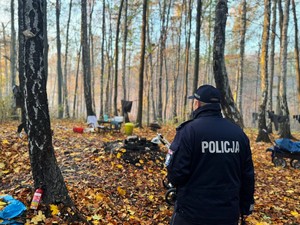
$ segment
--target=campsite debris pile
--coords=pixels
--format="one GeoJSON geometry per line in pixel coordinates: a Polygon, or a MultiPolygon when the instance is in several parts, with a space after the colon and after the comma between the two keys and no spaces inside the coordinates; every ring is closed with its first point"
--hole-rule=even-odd
{"type": "Polygon", "coordinates": [[[155,162],[158,166],[162,168],[163,166],[165,154],[156,143],[153,143],[149,140],[143,137],[135,136],[129,136],[124,140],[120,140],[109,142],[104,143],[104,149],[106,152],[110,152],[114,154],[117,154],[117,158],[121,158],[127,163],[134,165],[139,168],[143,168],[143,164],[150,161],[155,162]]]}

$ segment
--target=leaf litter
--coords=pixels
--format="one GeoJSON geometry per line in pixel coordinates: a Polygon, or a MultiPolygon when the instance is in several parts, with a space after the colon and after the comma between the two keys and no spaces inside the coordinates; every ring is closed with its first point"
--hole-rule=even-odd
{"type": "MultiPolygon", "coordinates": [[[[134,150],[124,148],[124,140],[128,137],[122,133],[74,133],[72,129],[76,122],[72,121],[53,121],[52,126],[54,130],[53,143],[58,164],[62,172],[71,197],[78,208],[92,224],[138,224],[149,225],[156,224],[163,225],[169,223],[173,208],[165,203],[164,197],[165,191],[161,180],[167,175],[163,163],[166,150],[163,146],[154,150],[149,148],[134,150]],[[109,151],[106,147],[110,144],[115,144],[109,151]]],[[[247,218],[248,224],[259,225],[277,224],[282,225],[291,225],[300,224],[300,171],[288,166],[286,168],[274,167],[270,155],[266,150],[271,144],[254,142],[258,131],[247,129],[246,132],[250,138],[255,170],[256,181],[255,194],[255,212],[247,218]]],[[[60,210],[60,206],[50,205],[50,214],[42,210],[43,206],[35,215],[29,208],[33,193],[33,185],[26,137],[19,138],[16,133],[17,122],[11,122],[3,125],[0,142],[0,195],[9,194],[24,203],[28,209],[24,219],[27,224],[69,224],[60,210]]],[[[147,137],[147,141],[156,136],[155,132],[147,128],[141,129],[135,128],[134,133],[140,137],[147,137]]],[[[168,125],[159,130],[170,142],[175,135],[175,126],[168,125]]],[[[300,134],[297,133],[293,135],[299,138],[300,134]]]]}

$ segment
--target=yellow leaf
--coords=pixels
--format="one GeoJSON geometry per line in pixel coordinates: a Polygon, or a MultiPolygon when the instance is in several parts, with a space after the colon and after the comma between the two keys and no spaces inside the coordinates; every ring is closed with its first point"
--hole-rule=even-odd
{"type": "Polygon", "coordinates": [[[59,210],[57,206],[58,205],[50,204],[50,208],[52,216],[53,215],[58,215],[60,211],[59,210]]]}
{"type": "Polygon", "coordinates": [[[286,190],[287,193],[294,193],[294,190],[286,190]]]}
{"type": "Polygon", "coordinates": [[[5,139],[5,140],[2,141],[2,144],[5,145],[9,144],[9,141],[5,139]]]}
{"type": "Polygon", "coordinates": [[[296,211],[291,211],[291,215],[292,215],[297,218],[298,216],[299,218],[299,213],[296,211]]]}
{"type": "Polygon", "coordinates": [[[155,196],[151,195],[149,197],[148,195],[148,199],[151,201],[153,201],[154,197],[155,196]]]}
{"type": "Polygon", "coordinates": [[[118,193],[122,196],[124,196],[126,194],[126,190],[123,190],[119,185],[117,188],[118,193]]]}
{"type": "Polygon", "coordinates": [[[118,152],[117,155],[118,160],[120,157],[121,159],[122,154],[123,153],[118,152]]]}
{"type": "Polygon", "coordinates": [[[96,200],[98,201],[102,201],[104,197],[105,196],[101,193],[97,193],[95,197],[96,200]]]}
{"type": "Polygon", "coordinates": [[[1,162],[0,165],[0,169],[1,169],[5,168],[5,164],[1,162]]]}
{"type": "Polygon", "coordinates": [[[119,165],[118,163],[117,168],[122,169],[123,167],[120,163],[119,165]]]}
{"type": "Polygon", "coordinates": [[[19,173],[21,169],[21,167],[16,167],[18,168],[14,168],[14,172],[17,173],[19,173]]]}
{"type": "Polygon", "coordinates": [[[103,217],[100,215],[96,215],[98,214],[92,216],[93,220],[101,220],[103,217]]]}
{"type": "Polygon", "coordinates": [[[46,218],[45,215],[43,215],[42,211],[39,210],[38,213],[38,215],[34,216],[31,220],[31,222],[35,224],[39,224],[39,222],[44,222],[46,218]]]}
{"type": "Polygon", "coordinates": [[[139,162],[141,164],[145,163],[144,162],[144,161],[140,159],[139,162]]]}

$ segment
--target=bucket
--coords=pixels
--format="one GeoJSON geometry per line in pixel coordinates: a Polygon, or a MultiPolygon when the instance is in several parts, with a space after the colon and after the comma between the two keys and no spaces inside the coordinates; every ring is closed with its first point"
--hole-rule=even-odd
{"type": "Polygon", "coordinates": [[[73,127],[73,132],[79,133],[83,133],[84,132],[84,128],[80,127],[73,127]]]}
{"type": "Polygon", "coordinates": [[[125,123],[124,127],[124,131],[126,135],[132,135],[133,131],[134,125],[133,123],[125,123]]]}

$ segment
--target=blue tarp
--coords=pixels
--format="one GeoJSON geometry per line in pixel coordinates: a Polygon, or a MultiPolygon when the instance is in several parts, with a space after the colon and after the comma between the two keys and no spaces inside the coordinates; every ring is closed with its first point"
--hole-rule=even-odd
{"type": "Polygon", "coordinates": [[[298,152],[296,153],[300,152],[300,141],[295,142],[290,140],[291,139],[285,138],[281,138],[283,139],[279,139],[275,140],[275,142],[278,146],[279,147],[282,149],[284,149],[291,152],[298,152]]]}
{"type": "Polygon", "coordinates": [[[3,220],[0,224],[8,224],[13,225],[22,224],[13,220],[13,218],[15,218],[19,216],[26,210],[26,206],[20,201],[15,199],[11,196],[10,195],[6,195],[4,196],[0,196],[1,199],[9,205],[5,206],[1,211],[0,209],[0,220],[3,220]]]}

